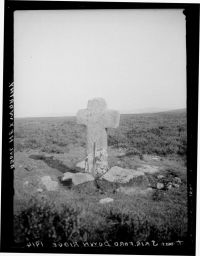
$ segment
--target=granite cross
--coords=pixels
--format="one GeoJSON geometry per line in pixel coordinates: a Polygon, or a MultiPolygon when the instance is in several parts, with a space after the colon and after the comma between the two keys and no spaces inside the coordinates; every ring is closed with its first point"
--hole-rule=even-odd
{"type": "Polygon", "coordinates": [[[105,172],[107,165],[107,133],[106,128],[116,128],[119,124],[120,115],[118,111],[112,110],[108,110],[105,100],[102,98],[95,98],[88,101],[87,109],[83,109],[78,111],[77,116],[77,121],[79,124],[83,124],[87,126],[87,161],[88,159],[86,171],[91,172],[95,175],[95,171],[99,172],[100,170],[95,170],[96,157],[99,157],[98,167],[101,169],[102,172],[105,172]]]}

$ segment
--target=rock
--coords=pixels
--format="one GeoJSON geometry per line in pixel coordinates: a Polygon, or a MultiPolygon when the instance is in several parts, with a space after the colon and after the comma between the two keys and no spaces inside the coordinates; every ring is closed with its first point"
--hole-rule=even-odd
{"type": "Polygon", "coordinates": [[[181,184],[182,182],[180,178],[179,177],[175,177],[174,180],[175,183],[181,184]]]}
{"type": "Polygon", "coordinates": [[[145,190],[148,192],[152,192],[154,190],[152,189],[154,188],[150,187],[145,190]]]}
{"type": "Polygon", "coordinates": [[[101,204],[109,203],[114,201],[114,199],[110,198],[105,198],[103,199],[102,199],[98,202],[101,204]]]}
{"type": "Polygon", "coordinates": [[[152,161],[153,160],[159,161],[160,159],[160,157],[156,156],[152,157],[152,161]]]}
{"type": "Polygon", "coordinates": [[[43,184],[48,191],[56,191],[58,188],[58,183],[57,181],[53,181],[50,176],[43,176],[41,179],[42,184],[43,184]]]}
{"type": "Polygon", "coordinates": [[[164,184],[159,182],[157,184],[157,189],[163,189],[164,188],[164,184]]]}
{"type": "Polygon", "coordinates": [[[172,188],[172,184],[168,184],[167,187],[168,191],[169,190],[172,188]]]}
{"type": "Polygon", "coordinates": [[[164,175],[158,175],[157,178],[159,179],[163,179],[164,177],[164,175]]]}
{"type": "Polygon", "coordinates": [[[151,174],[155,173],[159,171],[159,167],[157,166],[146,165],[142,165],[142,166],[137,168],[138,171],[142,171],[142,172],[151,174]]]}
{"type": "Polygon", "coordinates": [[[26,181],[23,183],[26,187],[29,183],[29,181],[26,181]]]}
{"type": "Polygon", "coordinates": [[[115,155],[120,156],[125,156],[126,154],[126,150],[124,148],[120,147],[119,149],[118,147],[117,154],[115,155]]]}
{"type": "Polygon", "coordinates": [[[178,188],[179,188],[179,184],[177,184],[173,183],[173,187],[178,188]]]}
{"type": "Polygon", "coordinates": [[[93,181],[94,181],[94,177],[91,174],[87,173],[74,173],[66,172],[61,179],[62,183],[64,181],[70,181],[70,179],[73,184],[74,185],[78,185],[86,182],[93,181]]]}
{"type": "Polygon", "coordinates": [[[31,167],[33,166],[28,165],[24,166],[24,169],[29,172],[33,170],[35,168],[31,167]]]}
{"type": "Polygon", "coordinates": [[[38,192],[40,193],[44,191],[43,190],[42,188],[38,188],[37,191],[38,192]]]}
{"type": "Polygon", "coordinates": [[[82,161],[76,164],[76,168],[77,167],[81,169],[84,169],[85,171],[85,161],[86,160],[82,161]]]}
{"type": "Polygon", "coordinates": [[[144,174],[144,172],[136,170],[130,169],[125,169],[117,166],[113,166],[108,172],[104,174],[101,178],[106,180],[110,182],[121,183],[127,183],[132,179],[137,177],[145,175],[144,174]]]}

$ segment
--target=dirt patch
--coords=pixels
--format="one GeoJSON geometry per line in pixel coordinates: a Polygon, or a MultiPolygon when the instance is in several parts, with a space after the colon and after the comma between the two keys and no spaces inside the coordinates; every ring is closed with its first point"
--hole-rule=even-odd
{"type": "Polygon", "coordinates": [[[30,155],[29,158],[36,160],[41,160],[45,162],[49,167],[56,169],[63,173],[67,172],[71,172],[74,173],[78,172],[78,169],[74,168],[74,169],[67,166],[63,164],[60,160],[56,159],[52,156],[49,157],[44,155],[30,155]]]}
{"type": "Polygon", "coordinates": [[[153,189],[151,188],[142,189],[138,187],[119,187],[117,190],[117,192],[123,193],[127,195],[136,195],[140,194],[144,195],[151,194],[153,191],[153,189]]]}
{"type": "Polygon", "coordinates": [[[158,166],[154,166],[145,164],[146,165],[143,165],[137,168],[137,171],[140,171],[146,173],[153,174],[157,172],[159,172],[159,167],[158,166]]]}

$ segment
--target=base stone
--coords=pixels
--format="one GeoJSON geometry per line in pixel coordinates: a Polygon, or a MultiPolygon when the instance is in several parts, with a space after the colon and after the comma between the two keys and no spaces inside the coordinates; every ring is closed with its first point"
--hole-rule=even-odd
{"type": "Polygon", "coordinates": [[[66,172],[61,179],[62,182],[67,181],[71,181],[73,185],[78,185],[86,182],[93,181],[94,181],[94,177],[88,173],[74,173],[66,172]]]}

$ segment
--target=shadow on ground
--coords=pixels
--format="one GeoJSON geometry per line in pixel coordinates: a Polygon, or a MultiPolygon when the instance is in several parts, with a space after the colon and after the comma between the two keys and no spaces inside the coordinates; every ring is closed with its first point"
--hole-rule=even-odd
{"type": "Polygon", "coordinates": [[[36,160],[41,160],[45,162],[49,167],[56,169],[63,173],[68,172],[75,173],[79,172],[78,168],[72,168],[65,165],[60,161],[57,158],[56,160],[53,156],[37,155],[30,155],[29,158],[36,160]]]}

